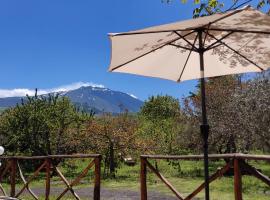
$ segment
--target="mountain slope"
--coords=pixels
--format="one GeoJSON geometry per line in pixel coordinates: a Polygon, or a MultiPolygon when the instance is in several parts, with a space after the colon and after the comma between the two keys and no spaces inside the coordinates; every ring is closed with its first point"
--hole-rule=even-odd
{"type": "MultiPolygon", "coordinates": [[[[143,103],[143,102],[125,93],[111,90],[107,88],[104,88],[88,86],[86,87],[82,87],[78,89],[60,93],[60,96],[65,96],[69,98],[75,105],[86,111],[92,110],[97,113],[106,112],[115,113],[119,113],[127,109],[130,112],[138,112],[143,103]]],[[[21,102],[22,97],[10,97],[6,98],[0,98],[0,107],[12,107],[21,102]]]]}

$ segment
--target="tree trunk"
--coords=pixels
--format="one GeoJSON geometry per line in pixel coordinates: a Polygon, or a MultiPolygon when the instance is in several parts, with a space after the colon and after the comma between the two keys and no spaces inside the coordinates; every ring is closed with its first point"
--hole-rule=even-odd
{"type": "Polygon", "coordinates": [[[109,146],[110,150],[110,157],[109,155],[110,159],[109,159],[110,161],[110,176],[114,178],[115,178],[115,169],[114,154],[114,143],[112,142],[110,142],[110,148],[109,146]]]}

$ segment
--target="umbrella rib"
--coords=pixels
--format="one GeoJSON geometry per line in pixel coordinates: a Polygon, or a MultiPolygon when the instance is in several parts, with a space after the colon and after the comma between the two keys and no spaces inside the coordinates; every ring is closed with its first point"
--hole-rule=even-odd
{"type": "Polygon", "coordinates": [[[249,30],[233,29],[229,29],[213,28],[208,29],[211,31],[222,31],[220,32],[224,31],[231,32],[229,31],[244,33],[253,33],[262,34],[266,34],[270,35],[270,31],[259,31],[249,30]]]}
{"type": "Polygon", "coordinates": [[[215,20],[209,23],[210,24],[212,24],[222,20],[236,14],[243,11],[248,8],[250,7],[246,7],[246,8],[236,10],[230,13],[215,20]]]}
{"type": "Polygon", "coordinates": [[[196,52],[198,51],[192,48],[191,49],[186,47],[180,46],[182,45],[178,45],[171,43],[169,44],[167,44],[178,48],[180,48],[191,51],[196,51],[196,52]]]}
{"type": "Polygon", "coordinates": [[[206,40],[210,26],[211,26],[211,23],[209,23],[206,30],[205,36],[203,42],[203,47],[205,44],[206,40]]]}
{"type": "Polygon", "coordinates": [[[224,12],[226,12],[237,9],[248,3],[252,1],[253,0],[250,0],[246,1],[239,5],[234,8],[233,8],[238,2],[239,1],[235,1],[235,2],[229,9],[224,12]]]}
{"type": "MultiPolygon", "coordinates": [[[[180,75],[179,80],[178,78],[177,82],[180,82],[185,69],[190,57],[190,56],[192,52],[192,50],[193,49],[191,49],[188,55],[183,68],[180,75]]],[[[195,40],[194,38],[193,47],[192,48],[194,47],[198,37],[198,35],[197,33],[195,40]]]]}
{"type": "MultiPolygon", "coordinates": [[[[137,57],[122,64],[117,66],[110,70],[111,71],[113,71],[123,66],[136,60],[153,52],[164,47],[164,46],[169,45],[174,42],[180,39],[181,39],[183,38],[180,37],[176,38],[156,48],[151,50],[151,51],[145,53],[137,57]]],[[[194,33],[196,31],[192,31],[192,32],[187,33],[184,37],[194,33]]]]}
{"type": "Polygon", "coordinates": [[[208,49],[207,47],[207,51],[218,47],[223,45],[224,44],[220,43],[216,45],[211,47],[211,48],[208,49]]]}
{"type": "Polygon", "coordinates": [[[185,38],[187,35],[183,36],[176,31],[173,31],[174,33],[178,35],[181,39],[185,40],[192,48],[196,48],[194,49],[198,51],[198,49],[199,48],[195,47],[195,45],[190,42],[185,38]]]}
{"type": "Polygon", "coordinates": [[[206,47],[205,51],[208,51],[209,50],[215,45],[221,41],[229,36],[233,33],[235,32],[230,32],[224,36],[216,41],[216,42],[213,43],[207,47],[206,47]]]}
{"type": "MultiPolygon", "coordinates": [[[[256,64],[256,63],[249,59],[248,58],[237,51],[222,41],[219,41],[219,43],[220,43],[228,48],[235,53],[249,62],[254,65],[262,71],[265,70],[256,64]]],[[[209,35],[209,36],[218,41],[218,39],[214,36],[210,34],[209,35]]]]}
{"type": "MultiPolygon", "coordinates": [[[[153,31],[137,32],[131,32],[117,33],[113,35],[113,34],[109,36],[115,37],[113,36],[135,35],[144,34],[145,34],[162,33],[178,31],[195,31],[199,28],[204,28],[206,26],[210,26],[210,25],[226,18],[238,13],[239,12],[240,12],[246,9],[246,8],[242,9],[236,10],[233,12],[228,14],[217,19],[212,22],[210,22],[207,24],[203,25],[199,27],[193,27],[181,29],[173,30],[161,30],[153,31]]],[[[211,30],[210,28],[209,30],[211,30]]]]}

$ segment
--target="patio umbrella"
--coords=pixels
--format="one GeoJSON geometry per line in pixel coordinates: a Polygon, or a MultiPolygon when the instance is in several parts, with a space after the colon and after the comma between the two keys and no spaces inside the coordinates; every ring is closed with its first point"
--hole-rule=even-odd
{"type": "Polygon", "coordinates": [[[209,183],[208,160],[208,137],[209,129],[206,112],[205,93],[205,77],[210,77],[251,72],[259,72],[269,69],[270,65],[270,16],[267,15],[249,6],[240,9],[226,12],[204,17],[152,27],[135,31],[109,34],[112,50],[109,71],[135,74],[145,76],[161,78],[179,82],[192,79],[200,79],[202,119],[202,124],[200,128],[204,139],[204,162],[205,184],[205,199],[209,200],[209,183]]]}

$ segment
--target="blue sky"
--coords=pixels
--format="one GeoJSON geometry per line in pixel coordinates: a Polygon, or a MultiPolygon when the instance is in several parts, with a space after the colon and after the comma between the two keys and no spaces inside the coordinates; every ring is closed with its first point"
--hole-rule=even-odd
{"type": "Polygon", "coordinates": [[[147,99],[149,96],[159,94],[168,94],[178,98],[188,94],[189,91],[193,91],[197,81],[187,81],[180,84],[169,81],[159,79],[136,76],[124,74],[108,73],[107,70],[110,60],[110,43],[106,33],[113,32],[122,32],[175,21],[191,18],[194,5],[191,3],[182,5],[178,0],[171,4],[162,3],[161,0],[47,0],[40,1],[33,0],[2,0],[0,3],[0,64],[1,70],[0,87],[2,92],[17,88],[26,88],[31,89],[35,88],[44,89],[58,88],[59,86],[68,87],[78,82],[101,84],[108,88],[133,94],[143,100],[147,99]]]}

